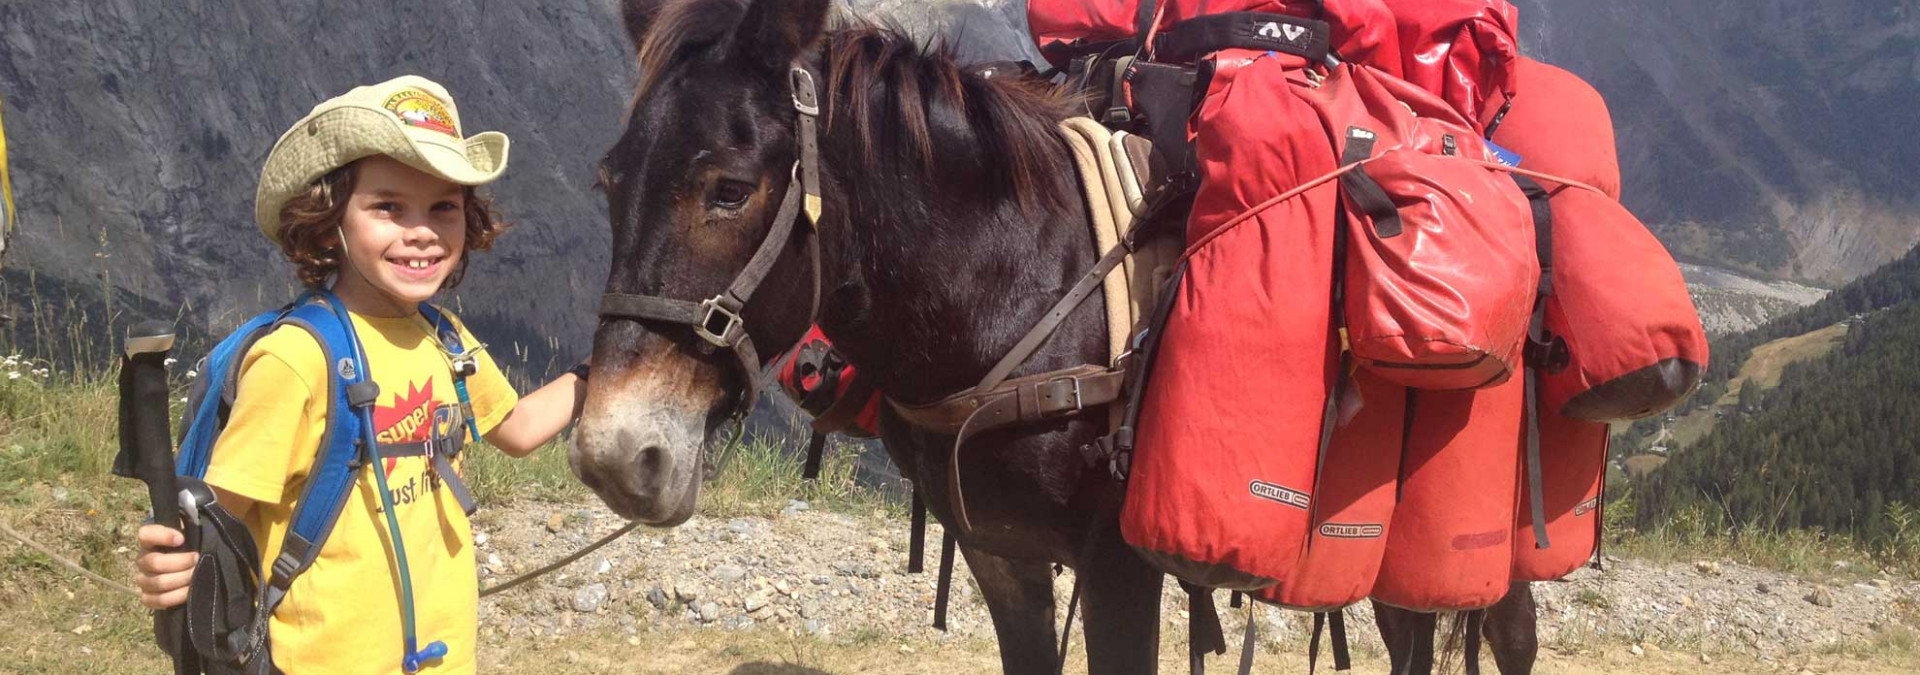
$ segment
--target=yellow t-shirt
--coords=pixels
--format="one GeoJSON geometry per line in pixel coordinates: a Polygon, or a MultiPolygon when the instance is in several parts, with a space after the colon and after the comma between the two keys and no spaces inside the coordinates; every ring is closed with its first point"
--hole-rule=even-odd
{"type": "MultiPolygon", "coordinates": [[[[273,662],[287,674],[328,673],[399,674],[404,642],[398,576],[388,544],[388,528],[370,466],[360,470],[337,521],[314,564],[295,581],[270,621],[273,662]]],[[[267,568],[277,555],[326,428],[330,371],[317,342],[303,329],[286,325],[261,338],[244,357],[230,422],[213,448],[205,482],[258,502],[246,520],[267,568]]],[[[445,489],[426,456],[387,458],[383,462],[411,572],[419,646],[442,640],[449,648],[448,656],[421,669],[423,673],[450,675],[475,672],[477,582],[470,525],[452,490],[445,489]]],[[[374,408],[375,428],[383,445],[428,440],[436,408],[459,408],[448,361],[422,316],[386,318],[353,315],[352,321],[380,394],[374,408]]],[[[478,431],[485,435],[511,411],[519,398],[492,359],[482,350],[476,374],[466,379],[478,431]]],[[[480,344],[449,314],[468,349],[480,344]]]]}

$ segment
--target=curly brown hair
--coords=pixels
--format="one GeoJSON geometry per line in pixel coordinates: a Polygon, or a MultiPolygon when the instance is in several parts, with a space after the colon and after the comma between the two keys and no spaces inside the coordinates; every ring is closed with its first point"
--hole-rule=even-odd
{"type": "MultiPolygon", "coordinates": [[[[300,281],[309,288],[323,288],[328,278],[340,269],[343,251],[337,233],[357,180],[357,161],[335,169],[313,182],[305,193],[288,200],[280,210],[281,233],[280,244],[282,251],[295,266],[300,281]]],[[[492,199],[470,185],[464,188],[465,244],[459,264],[448,277],[442,289],[456,288],[463,278],[473,252],[490,250],[495,240],[511,227],[492,209],[492,199]]]]}

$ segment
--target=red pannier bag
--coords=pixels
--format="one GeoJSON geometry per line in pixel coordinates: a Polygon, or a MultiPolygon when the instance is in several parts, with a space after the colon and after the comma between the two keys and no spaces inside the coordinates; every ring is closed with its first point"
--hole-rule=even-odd
{"type": "Polygon", "coordinates": [[[1509,112],[1493,127],[1492,141],[1522,157],[1522,168],[1568,179],[1599,189],[1615,200],[1619,200],[1621,180],[1612,121],[1602,96],[1580,77],[1552,65],[1521,56],[1515,67],[1516,76],[1523,84],[1525,92],[1513,98],[1509,108],[1500,94],[1488,106],[1495,111],[1505,107],[1509,112]]]}
{"type": "Polygon", "coordinates": [[[1371,592],[1378,574],[1396,498],[1400,458],[1404,439],[1407,389],[1388,382],[1366,369],[1354,370],[1344,384],[1338,424],[1332,434],[1313,493],[1311,528],[1299,561],[1289,575],[1278,584],[1255,593],[1257,599],[1280,606],[1310,611],[1328,611],[1362,600],[1371,592]]]}
{"type": "Polygon", "coordinates": [[[1409,395],[1406,448],[1401,460],[1400,489],[1373,598],[1392,606],[1419,611],[1462,610],[1490,606],[1508,593],[1514,546],[1513,531],[1519,496],[1519,459],[1524,423],[1524,379],[1516,377],[1501,385],[1471,391],[1413,391],[1409,395]]]}
{"type": "Polygon", "coordinates": [[[1395,383],[1422,389],[1467,389],[1501,384],[1518,366],[1539,275],[1530,203],[1508,175],[1485,164],[1495,156],[1457,113],[1431,93],[1373,69],[1347,64],[1333,69],[1325,81],[1303,89],[1338,147],[1344,172],[1339,178],[1346,223],[1344,312],[1348,342],[1356,359],[1395,383]]]}
{"type": "Polygon", "coordinates": [[[1517,8],[1505,0],[1384,0],[1396,21],[1401,58],[1400,77],[1439,96],[1472,125],[1473,130],[1484,135],[1485,127],[1480,121],[1499,114],[1499,108],[1488,110],[1489,101],[1515,100],[1516,62],[1520,55],[1515,34],[1519,24],[1517,8]]]}
{"type": "MultiPolygon", "coordinates": [[[[1601,532],[1601,505],[1609,439],[1609,426],[1603,423],[1572,419],[1560,415],[1543,413],[1539,420],[1539,456],[1546,527],[1551,545],[1541,549],[1533,531],[1529,510],[1519,510],[1515,525],[1512,577],[1514,581],[1550,581],[1563,577],[1589,561],[1597,548],[1601,532]]],[[[1531,486],[1523,483],[1523,504],[1531,499],[1531,486]]]]}
{"type": "Polygon", "coordinates": [[[1152,373],[1145,386],[1121,520],[1124,539],[1160,570],[1205,587],[1256,590],[1288,577],[1300,559],[1307,532],[1325,404],[1339,369],[1332,321],[1333,249],[1338,206],[1337,185],[1327,181],[1287,200],[1273,200],[1309,179],[1337,169],[1325,130],[1311,123],[1313,112],[1289,79],[1304,76],[1305,58],[1236,50],[1221,53],[1192,128],[1202,177],[1188,225],[1190,253],[1153,355],[1152,373]]]}

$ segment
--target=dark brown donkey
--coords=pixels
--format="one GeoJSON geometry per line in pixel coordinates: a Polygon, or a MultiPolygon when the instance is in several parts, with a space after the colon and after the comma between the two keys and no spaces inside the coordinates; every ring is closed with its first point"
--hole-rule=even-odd
{"type": "MultiPolygon", "coordinates": [[[[1054,127],[1077,110],[1042,84],[969,74],[944,49],[925,50],[905,36],[861,24],[828,31],[828,0],[635,0],[624,8],[642,74],[623,134],[601,163],[613,235],[613,259],[587,403],[569,458],[575,471],[617,514],[662,527],[681,523],[694,512],[704,454],[721,424],[748,404],[765,360],[800,338],[812,317],[874,385],[902,404],[929,403],[973,386],[1096,262],[1070,159],[1054,127]],[[812,211],[807,192],[820,195],[817,222],[801,214],[812,211]],[[816,133],[818,152],[802,152],[803,140],[816,133]]],[[[974,436],[960,465],[972,527],[959,541],[992,615],[1006,673],[1052,673],[1057,646],[1050,561],[1073,565],[1082,581],[1090,673],[1148,673],[1156,671],[1161,576],[1123,544],[1114,517],[1122,492],[1103,467],[1089,467],[1078,450],[1104,432],[1106,416],[1098,412],[974,436]]],[[[946,473],[953,438],[909,426],[889,409],[880,423],[887,450],[942,522],[954,523],[946,473]]],[[[1077,308],[1018,374],[1106,362],[1106,328],[1098,297],[1077,308]]]]}
{"type": "MultiPolygon", "coordinates": [[[[575,471],[616,513],[655,525],[676,525],[694,513],[703,454],[721,423],[740,410],[765,358],[715,346],[712,339],[739,331],[768,358],[799,339],[809,322],[816,275],[823,285],[817,321],[865,377],[900,403],[927,403],[972,387],[1097,260],[1067,150],[1053,130],[1074,109],[1040,84],[971,75],[939,48],[929,53],[903,35],[865,25],[827,31],[828,0],[703,0],[639,2],[626,6],[627,28],[637,47],[641,80],[624,132],[602,162],[614,241],[607,293],[632,300],[597,328],[587,405],[569,456],[575,471]],[[802,115],[796,114],[795,67],[819,87],[817,183],[824,207],[815,226],[790,205],[803,190],[802,115]],[[769,237],[777,256],[743,304],[694,304],[727,295],[769,237]]],[[[1104,410],[1036,425],[984,433],[969,441],[961,469],[972,527],[959,541],[995,623],[1005,673],[1052,673],[1057,646],[1050,561],[1069,564],[1083,580],[1084,624],[1091,673],[1151,673],[1156,669],[1161,576],[1120,540],[1114,515],[1121,492],[1104,468],[1089,468],[1077,450],[1106,431],[1104,410]]],[[[893,460],[926,496],[946,495],[952,438],[911,428],[888,410],[880,429],[893,460]]],[[[1020,373],[1107,362],[1105,315],[1097,298],[1076,309],[1020,373]]],[[[946,499],[930,498],[930,509],[943,523],[955,522],[946,499]]]]}

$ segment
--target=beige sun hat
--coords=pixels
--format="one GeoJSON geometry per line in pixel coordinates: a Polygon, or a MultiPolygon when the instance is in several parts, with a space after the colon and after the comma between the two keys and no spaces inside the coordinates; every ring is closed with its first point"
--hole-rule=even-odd
{"type": "Polygon", "coordinates": [[[463,135],[455,103],[444,87],[423,77],[407,75],[373,85],[357,87],[341,96],[322,102],[281,136],[265,161],[256,195],[256,220],[263,233],[278,244],[281,226],[279,213],[287,201],[305,192],[314,181],[344,165],[372,155],[386,155],[411,167],[460,185],[481,185],[499,178],[508,163],[509,139],[500,132],[486,132],[467,137],[463,135]]]}

